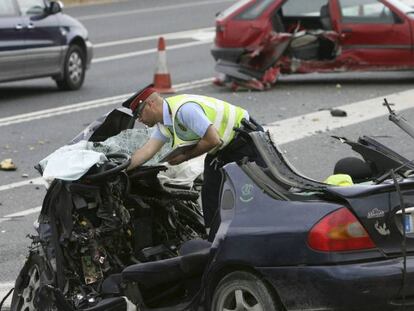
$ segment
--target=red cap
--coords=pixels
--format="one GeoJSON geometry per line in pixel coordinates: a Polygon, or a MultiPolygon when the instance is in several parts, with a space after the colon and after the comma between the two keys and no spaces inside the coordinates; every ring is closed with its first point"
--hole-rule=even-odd
{"type": "Polygon", "coordinates": [[[144,101],[152,94],[157,91],[152,86],[147,87],[140,91],[132,101],[129,107],[133,112],[137,109],[140,104],[144,101]]]}

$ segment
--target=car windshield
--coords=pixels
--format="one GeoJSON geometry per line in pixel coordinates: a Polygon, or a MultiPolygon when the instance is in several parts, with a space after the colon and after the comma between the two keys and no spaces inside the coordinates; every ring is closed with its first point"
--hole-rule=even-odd
{"type": "Polygon", "coordinates": [[[287,1],[282,7],[284,17],[285,16],[319,16],[320,14],[320,10],[322,6],[327,4],[329,2],[326,0],[322,0],[304,1],[290,0],[292,1],[287,1]]]}
{"type": "Polygon", "coordinates": [[[237,2],[233,4],[233,5],[219,13],[217,17],[219,19],[223,19],[227,17],[251,1],[252,0],[241,0],[237,2]]]}

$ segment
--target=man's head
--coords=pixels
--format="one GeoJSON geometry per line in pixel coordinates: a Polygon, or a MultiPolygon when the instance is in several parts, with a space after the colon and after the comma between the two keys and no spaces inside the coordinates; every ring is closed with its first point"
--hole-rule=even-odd
{"type": "Polygon", "coordinates": [[[163,122],[163,114],[162,107],[163,99],[156,91],[151,84],[136,93],[126,101],[122,105],[131,109],[135,118],[146,125],[150,127],[154,126],[158,122],[163,122]]]}

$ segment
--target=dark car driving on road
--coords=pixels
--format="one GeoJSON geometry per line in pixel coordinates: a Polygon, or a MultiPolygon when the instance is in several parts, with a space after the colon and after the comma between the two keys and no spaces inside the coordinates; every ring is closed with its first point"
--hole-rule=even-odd
{"type": "Polygon", "coordinates": [[[69,16],[61,13],[63,5],[58,1],[36,0],[0,0],[0,82],[19,80],[42,77],[52,77],[60,89],[67,90],[75,90],[80,88],[84,81],[86,69],[90,66],[92,55],[92,45],[88,38],[88,33],[86,29],[80,22],[69,16]]]}

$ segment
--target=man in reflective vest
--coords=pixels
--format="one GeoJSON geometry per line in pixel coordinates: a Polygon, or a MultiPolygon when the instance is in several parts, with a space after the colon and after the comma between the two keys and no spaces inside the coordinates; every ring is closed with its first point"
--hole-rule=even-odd
{"type": "Polygon", "coordinates": [[[185,145],[191,145],[191,147],[169,159],[168,164],[176,165],[201,155],[207,153],[204,164],[204,182],[202,192],[202,205],[206,227],[217,226],[219,221],[218,208],[222,177],[219,168],[227,163],[239,160],[251,153],[251,148],[245,144],[238,144],[237,148],[232,147],[237,139],[234,128],[240,127],[243,118],[249,120],[248,111],[215,98],[196,95],[179,95],[166,98],[161,97],[150,85],[135,94],[122,105],[130,108],[137,120],[150,127],[156,126],[155,130],[144,146],[134,152],[129,169],[133,169],[151,159],[161,148],[166,141],[171,140],[173,149],[185,145]],[[220,161],[216,161],[219,155],[220,161]]]}

